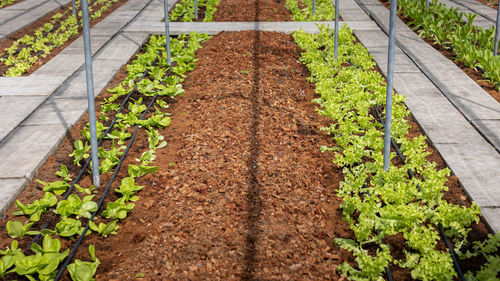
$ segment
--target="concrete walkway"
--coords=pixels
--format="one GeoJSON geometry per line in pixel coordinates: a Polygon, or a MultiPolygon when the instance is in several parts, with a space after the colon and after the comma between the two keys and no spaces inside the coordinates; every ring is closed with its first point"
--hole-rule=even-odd
{"type": "MultiPolygon", "coordinates": [[[[178,35],[194,31],[211,35],[217,34],[224,31],[228,31],[235,32],[248,30],[269,31],[288,33],[302,29],[310,33],[318,33],[319,31],[316,24],[326,24],[333,28],[335,22],[329,21],[325,21],[321,22],[231,22],[229,25],[228,22],[171,22],[169,29],[171,35],[178,35]]],[[[150,20],[142,22],[136,22],[130,25],[126,30],[128,32],[144,32],[152,34],[161,34],[165,32],[165,27],[163,22],[156,22],[150,20]]],[[[378,30],[377,26],[373,21],[367,20],[342,21],[339,25],[347,24],[352,30],[378,30]]]]}
{"type": "MultiPolygon", "coordinates": [[[[401,21],[397,18],[395,74],[395,90],[406,97],[406,104],[419,124],[452,171],[459,179],[466,192],[481,208],[484,219],[494,232],[500,231],[500,194],[498,186],[500,179],[500,155],[494,147],[500,147],[500,104],[480,87],[453,63],[421,39],[401,21]]],[[[374,56],[376,62],[385,74],[387,67],[387,55],[389,12],[378,0],[341,0],[341,14],[343,5],[359,12],[366,11],[381,28],[377,32],[355,31],[356,36],[374,56]]]]}
{"type": "Polygon", "coordinates": [[[2,40],[11,34],[29,25],[45,15],[71,2],[70,0],[25,0],[21,2],[0,9],[0,40],[2,40]]]}
{"type": "MultiPolygon", "coordinates": [[[[51,153],[56,149],[66,133],[80,118],[87,110],[86,86],[83,49],[83,39],[80,37],[47,63],[31,75],[22,77],[0,77],[0,119],[4,120],[0,126],[0,158],[4,161],[0,162],[0,218],[5,211],[51,153]]],[[[137,50],[143,45],[149,34],[123,31],[126,26],[143,15],[151,15],[154,11],[163,10],[163,2],[159,0],[130,0],[91,29],[93,58],[93,67],[95,83],[95,93],[98,94],[137,50]]],[[[176,0],[170,0],[172,7],[176,0]]],[[[159,21],[163,18],[159,16],[155,20],[159,21]]]]}

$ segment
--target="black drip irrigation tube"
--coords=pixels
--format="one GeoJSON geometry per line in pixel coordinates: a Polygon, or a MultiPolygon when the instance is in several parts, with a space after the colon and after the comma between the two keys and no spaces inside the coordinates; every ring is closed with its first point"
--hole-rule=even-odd
{"type": "MultiPolygon", "coordinates": [[[[90,226],[90,222],[99,214],[104,201],[109,190],[117,175],[126,156],[134,141],[138,131],[140,125],[136,125],[134,132],[126,149],[121,157],[119,162],[116,167],[115,171],[112,176],[98,203],[98,207],[96,211],[92,215],[88,221],[82,233],[68,256],[65,260],[62,267],[59,271],[54,280],[55,281],[59,281],[63,274],[65,270],[71,261],[76,252],[83,241],[88,230],[90,226]]],[[[142,120],[146,115],[151,107],[158,98],[158,93],[156,92],[153,98],[147,107],[142,115],[139,120],[142,120]]],[[[173,63],[170,67],[168,72],[163,76],[163,78],[167,77],[172,71],[172,69],[175,63],[173,63]]],[[[186,43],[185,48],[188,43],[186,43]]]]}
{"type": "MultiPolygon", "coordinates": [[[[466,281],[466,279],[459,264],[457,259],[449,242],[449,240],[444,231],[441,224],[438,224],[438,229],[446,245],[448,251],[452,259],[454,267],[461,281],[466,281]]],[[[406,160],[402,153],[401,153],[400,149],[393,138],[391,136],[391,146],[395,149],[396,153],[403,163],[403,165],[406,165],[406,160]]],[[[384,128],[384,121],[377,107],[378,106],[374,106],[377,118],[384,128]]],[[[408,168],[408,173],[411,178],[416,177],[412,169],[408,168]]],[[[421,191],[421,187],[418,183],[417,186],[418,190],[421,191]]]]}
{"type": "MultiPolygon", "coordinates": [[[[62,267],[58,272],[54,280],[55,281],[59,281],[63,274],[65,270],[71,261],[76,252],[83,241],[87,232],[90,227],[90,223],[96,216],[100,211],[107,194],[120,169],[123,162],[136,137],[140,125],[136,125],[134,132],[128,145],[126,149],[121,157],[119,162],[102,196],[98,203],[98,209],[93,213],[91,217],[88,221],[82,233],[68,256],[65,260],[62,267]]],[[[157,99],[159,93],[156,93],[154,97],[140,118],[142,120],[149,110],[152,105],[157,99]]]]}
{"type": "MultiPolygon", "coordinates": [[[[134,132],[127,147],[121,157],[119,162],[116,167],[114,172],[99,201],[97,210],[93,213],[91,217],[88,221],[83,231],[73,247],[72,251],[70,253],[66,258],[61,268],[54,279],[54,281],[59,281],[67,267],[76,253],[79,247],[82,243],[84,239],[86,234],[90,227],[90,223],[100,212],[105,199],[107,194],[119,171],[123,162],[127,155],[136,137],[140,125],[136,125],[134,132]]],[[[141,121],[146,115],[158,97],[158,93],[155,93],[154,97],[148,105],[144,112],[140,118],[141,121]]],[[[175,64],[175,61],[170,67],[167,73],[162,77],[164,78],[171,74],[173,68],[175,64]]],[[[126,97],[129,98],[131,94],[136,88],[135,86],[126,97]]],[[[189,45],[189,41],[183,46],[183,50],[189,45]]],[[[143,73],[141,80],[144,78],[148,70],[143,73]]],[[[160,50],[157,56],[156,55],[155,61],[157,60],[161,52],[160,50]]],[[[125,104],[123,101],[120,110],[121,110],[125,104]]],[[[88,166],[90,160],[87,160],[86,166],[88,166]]]]}
{"type": "MultiPolygon", "coordinates": [[[[116,123],[118,119],[116,116],[116,114],[122,113],[121,112],[133,93],[137,87],[137,83],[141,81],[146,77],[147,73],[150,69],[149,68],[144,71],[142,76],[134,86],[130,92],[126,95],[119,108],[115,115],[114,119],[112,121],[109,126],[98,141],[98,145],[100,145],[104,139],[113,128],[116,123]]],[[[74,190],[74,186],[78,183],[84,174],[90,164],[91,157],[89,157],[77,176],[73,181],[70,187],[66,192],[62,200],[66,200],[72,192],[74,190]]],[[[41,233],[36,235],[28,245],[28,249],[30,249],[31,245],[37,241],[41,238],[42,234],[41,233]]],[[[51,219],[41,227],[40,231],[47,229],[52,222],[52,219],[51,219]]],[[[160,50],[155,58],[151,63],[151,65],[155,64],[158,59],[161,52],[160,50]]]]}

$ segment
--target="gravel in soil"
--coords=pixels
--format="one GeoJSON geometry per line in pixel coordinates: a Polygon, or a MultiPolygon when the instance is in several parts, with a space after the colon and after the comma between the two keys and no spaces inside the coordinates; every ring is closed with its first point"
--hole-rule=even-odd
{"type": "MultiPolygon", "coordinates": [[[[16,41],[26,35],[34,36],[33,35],[37,29],[44,26],[44,24],[49,23],[54,15],[58,13],[62,14],[69,9],[71,10],[71,2],[64,6],[45,15],[26,27],[13,33],[3,40],[0,41],[0,52],[2,52],[16,41]]],[[[52,50],[46,57],[40,58],[35,63],[23,76],[28,76],[34,72],[58,54],[82,35],[82,27],[79,27],[79,34],[70,37],[69,40],[62,45],[52,50]]],[[[90,21],[90,27],[92,27],[104,19],[123,4],[127,2],[127,0],[119,0],[116,2],[111,4],[102,14],[99,18],[90,21]]],[[[8,68],[4,63],[0,63],[0,76],[4,76],[8,68]]],[[[93,9],[95,11],[99,10],[103,4],[96,4],[93,9]]],[[[68,17],[64,17],[59,20],[62,21],[68,17]]],[[[68,16],[72,14],[69,12],[68,16]]]]}
{"type": "Polygon", "coordinates": [[[247,22],[285,21],[291,21],[291,13],[285,6],[286,0],[251,0],[247,1],[235,0],[221,0],[220,4],[217,7],[217,11],[215,12],[213,21],[221,22],[222,21],[247,22]]]}

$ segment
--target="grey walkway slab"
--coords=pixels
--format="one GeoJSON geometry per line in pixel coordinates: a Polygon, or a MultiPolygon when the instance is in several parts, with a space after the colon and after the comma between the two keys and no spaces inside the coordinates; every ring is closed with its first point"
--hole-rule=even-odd
{"type": "Polygon", "coordinates": [[[5,8],[0,9],[0,41],[9,35],[27,26],[47,14],[61,7],[70,2],[70,0],[24,0],[23,2],[15,4],[5,8]]]}
{"type": "MultiPolygon", "coordinates": [[[[396,91],[406,97],[406,104],[420,126],[453,172],[459,179],[468,194],[483,210],[483,218],[494,232],[500,231],[500,194],[497,187],[500,180],[500,155],[490,143],[497,142],[499,138],[500,108],[499,104],[455,65],[422,40],[398,19],[397,40],[396,63],[398,55],[405,57],[405,66],[413,71],[397,70],[399,66],[395,65],[394,87],[396,91]]],[[[374,59],[384,72],[387,66],[387,55],[378,55],[387,50],[388,9],[370,0],[358,0],[362,8],[375,20],[380,27],[379,31],[368,31],[358,30],[354,31],[359,40],[374,54],[374,59]]],[[[349,9],[357,9],[351,5],[349,9]]]]}
{"type": "Polygon", "coordinates": [[[51,94],[57,87],[59,87],[66,78],[64,75],[49,75],[45,77],[26,76],[14,77],[0,77],[0,96],[18,96],[27,95],[31,96],[35,95],[40,96],[47,96],[51,94]]]}
{"type": "Polygon", "coordinates": [[[22,191],[23,188],[26,183],[24,179],[20,178],[11,178],[9,179],[0,179],[0,214],[4,214],[7,210],[9,206],[13,203],[18,194],[22,191]]]}
{"type": "Polygon", "coordinates": [[[0,147],[0,155],[2,159],[0,163],[0,178],[31,178],[35,172],[48,156],[57,146],[64,135],[66,128],[62,125],[46,125],[42,126],[18,126],[13,133],[1,142],[0,147]]]}
{"type": "MultiPolygon", "coordinates": [[[[434,144],[441,154],[452,171],[458,176],[460,181],[471,198],[481,207],[500,207],[500,193],[497,189],[500,177],[498,170],[491,166],[493,163],[498,165],[500,162],[498,155],[492,147],[485,144],[478,143],[442,144],[434,144]]],[[[495,231],[500,231],[500,228],[495,231]]]]}
{"type": "Polygon", "coordinates": [[[1,98],[0,99],[0,120],[3,120],[0,124],[0,142],[7,136],[23,121],[46,99],[42,96],[6,96],[1,98]]]}
{"type": "MultiPolygon", "coordinates": [[[[307,32],[314,33],[320,32],[315,24],[320,23],[326,24],[332,27],[334,26],[334,22],[328,22],[234,22],[230,24],[226,22],[172,22],[170,25],[170,34],[177,35],[194,31],[202,33],[206,33],[212,35],[217,34],[223,31],[230,31],[235,32],[248,30],[271,31],[289,33],[302,29],[307,32]]],[[[145,32],[153,34],[160,34],[165,32],[164,22],[141,22],[132,23],[126,30],[130,32],[145,32]]],[[[355,30],[375,30],[377,27],[372,21],[345,21],[340,23],[346,25],[355,30]]]]}

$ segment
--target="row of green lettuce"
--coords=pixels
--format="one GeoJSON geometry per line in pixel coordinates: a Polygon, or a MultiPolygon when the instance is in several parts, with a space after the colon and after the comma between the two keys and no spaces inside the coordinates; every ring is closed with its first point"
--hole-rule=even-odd
{"type": "Polygon", "coordinates": [[[335,8],[330,0],[316,0],[316,8],[314,14],[313,7],[313,0],[286,0],[285,5],[286,8],[289,9],[292,15],[292,19],[295,21],[321,21],[334,20],[335,16],[335,8]]]}
{"type": "MultiPolygon", "coordinates": [[[[53,50],[63,45],[75,36],[79,34],[79,29],[82,25],[81,18],[81,10],[76,17],[72,15],[72,9],[70,5],[61,13],[56,13],[47,23],[33,31],[31,31],[15,41],[8,47],[4,50],[0,52],[0,64],[4,65],[6,69],[5,76],[20,76],[32,69],[39,60],[50,55],[53,50]]],[[[90,21],[93,21],[101,17],[103,12],[110,8],[112,4],[118,2],[118,0],[96,0],[89,4],[90,21]]],[[[79,6],[80,0],[78,0],[75,5],[79,6]]]]}
{"type": "Polygon", "coordinates": [[[498,251],[500,244],[500,234],[490,236],[490,240],[468,246],[467,237],[473,223],[479,222],[481,209],[473,202],[470,208],[450,203],[442,197],[448,189],[445,184],[450,171],[446,168],[439,171],[436,164],[426,159],[429,154],[425,136],[419,135],[412,138],[407,137],[410,126],[406,118],[411,116],[404,103],[404,96],[394,93],[392,136],[406,158],[406,165],[398,166],[392,165],[387,173],[383,168],[383,126],[373,114],[375,107],[384,108],[386,87],[383,76],[377,71],[372,57],[362,45],[356,42],[350,29],[345,26],[339,32],[338,61],[334,59],[334,35],[332,30],[321,24],[319,34],[315,35],[301,31],[293,34],[295,41],[304,51],[299,59],[310,71],[309,81],[315,83],[315,91],[321,96],[314,101],[320,105],[319,113],[330,118],[333,122],[325,129],[337,144],[332,147],[323,147],[322,151],[334,151],[334,163],[343,169],[344,178],[337,193],[343,200],[342,210],[344,218],[350,225],[356,239],[334,239],[340,247],[351,252],[355,259],[355,266],[345,263],[338,269],[351,280],[382,280],[388,266],[408,269],[415,280],[453,280],[457,276],[449,253],[445,250],[439,250],[437,246],[440,240],[438,226],[442,226],[447,236],[452,239],[456,253],[464,259],[482,255],[487,261],[478,273],[467,273],[468,280],[494,280],[500,271],[498,251]],[[385,238],[398,234],[404,237],[404,244],[400,245],[405,258],[395,259],[385,238]],[[410,177],[407,169],[414,171],[418,176],[410,177]]]}
{"type": "Polygon", "coordinates": [[[495,31],[494,26],[488,29],[484,29],[474,25],[474,21],[477,15],[471,13],[459,12],[458,8],[448,7],[444,4],[437,1],[433,0],[427,10],[425,1],[401,0],[398,3],[398,12],[403,15],[411,19],[409,23],[415,31],[417,31],[420,37],[432,40],[438,45],[453,52],[456,56],[456,61],[463,62],[467,67],[481,72],[482,76],[493,84],[500,90],[500,56],[494,56],[493,52],[495,31]]]}
{"type": "MultiPolygon", "coordinates": [[[[186,73],[195,67],[195,51],[201,47],[201,43],[210,37],[193,32],[189,36],[183,35],[171,41],[172,59],[175,66],[171,67],[167,64],[167,57],[165,49],[165,36],[152,36],[147,44],[143,53],[139,54],[127,67],[127,77],[116,87],[108,90],[112,95],[101,103],[100,117],[103,122],[109,120],[114,114],[119,118],[115,126],[105,137],[103,132],[108,128],[102,123],[98,121],[98,134],[106,140],[99,149],[100,172],[104,174],[114,172],[124,152],[124,144],[131,138],[133,126],[137,126],[146,132],[149,148],[142,153],[136,164],[128,164],[128,176],[121,179],[119,187],[114,189],[114,193],[118,196],[117,200],[108,202],[105,209],[92,221],[88,221],[98,210],[98,204],[94,199],[99,193],[93,186],[87,187],[75,186],[77,190],[64,200],[60,197],[68,190],[73,179],[65,165],[56,174],[61,180],[50,182],[39,181],[45,193],[43,197],[30,203],[16,202],[17,210],[13,211],[13,216],[23,216],[22,220],[13,220],[6,223],[7,234],[13,238],[10,247],[0,251],[0,278],[13,278],[17,275],[32,280],[53,280],[61,263],[68,255],[69,249],[62,251],[62,239],[73,240],[83,233],[84,223],[89,223],[91,232],[106,237],[117,233],[120,221],[126,218],[139,198],[137,194],[144,186],[136,185],[136,180],[144,175],[156,172],[158,168],[154,164],[157,150],[165,147],[167,143],[158,130],[169,126],[170,119],[165,112],[169,105],[161,97],[174,97],[184,92],[181,85],[186,73]],[[33,226],[40,227],[43,215],[51,211],[57,215],[57,224],[51,228],[41,230],[32,230],[33,226]],[[125,112],[117,114],[120,101],[133,90],[136,85],[137,92],[132,97],[125,112]],[[23,251],[19,246],[21,239],[27,242],[40,233],[43,237],[42,244],[33,243],[30,248],[23,251]],[[147,108],[145,101],[152,99],[156,94],[160,97],[154,105],[154,111],[145,115],[147,118],[141,119],[147,108]],[[145,71],[146,77],[140,80],[145,71]]],[[[100,262],[96,256],[94,245],[89,245],[90,261],[76,260],[67,267],[72,280],[85,281],[93,279],[100,262]]],[[[80,166],[89,156],[89,134],[88,127],[82,130],[82,139],[74,142],[75,150],[70,154],[76,166],[80,166]]]]}
{"type": "MultiPolygon", "coordinates": [[[[174,21],[191,22],[195,20],[194,0],[182,0],[177,3],[175,7],[169,12],[169,20],[174,21]]],[[[206,10],[204,12],[203,22],[209,22],[213,21],[213,17],[217,9],[216,8],[220,1],[221,0],[197,0],[197,7],[199,13],[202,9],[206,10]]]]}
{"type": "Polygon", "coordinates": [[[9,5],[14,3],[18,0],[4,0],[0,1],[0,8],[5,7],[7,5],[9,5]]]}

